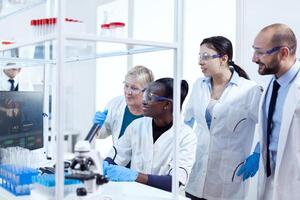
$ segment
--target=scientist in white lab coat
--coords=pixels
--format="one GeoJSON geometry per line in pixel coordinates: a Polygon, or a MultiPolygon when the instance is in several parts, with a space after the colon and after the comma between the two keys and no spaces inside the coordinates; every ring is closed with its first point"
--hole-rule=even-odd
{"type": "MultiPolygon", "coordinates": [[[[10,63],[7,63],[7,65],[5,68],[1,70],[0,75],[0,91],[33,91],[33,86],[31,82],[23,77],[22,76],[22,70],[20,67],[16,66],[16,63],[12,63],[14,62],[10,63]]],[[[19,49],[13,49],[10,56],[15,57],[19,57],[19,49]]]]}
{"type": "Polygon", "coordinates": [[[189,100],[186,106],[185,115],[185,122],[193,126],[196,121],[195,131],[198,138],[196,161],[193,167],[188,184],[186,188],[186,196],[193,200],[204,199],[212,200],[217,199],[229,200],[234,199],[244,199],[246,192],[246,187],[241,178],[235,173],[239,166],[249,154],[251,149],[256,124],[258,120],[258,106],[262,92],[262,88],[252,81],[248,80],[247,74],[238,66],[232,60],[233,52],[231,43],[226,37],[219,36],[204,39],[200,45],[199,64],[205,77],[198,79],[195,83],[189,100]]]}
{"type": "Polygon", "coordinates": [[[127,126],[135,119],[143,117],[142,112],[142,98],[143,94],[142,90],[150,83],[155,79],[151,70],[143,66],[138,65],[129,70],[125,76],[124,87],[124,96],[120,96],[116,97],[109,102],[106,106],[103,112],[98,111],[95,114],[93,122],[98,124],[101,128],[97,134],[97,138],[105,138],[111,135],[113,140],[113,144],[123,135],[127,126]]]}
{"type": "MultiPolygon", "coordinates": [[[[300,200],[300,103],[300,63],[296,58],[297,41],[294,33],[291,28],[284,24],[272,24],[262,29],[256,37],[253,44],[254,52],[252,61],[258,64],[258,72],[262,75],[273,75],[265,92],[263,95],[260,110],[259,130],[260,134],[260,154],[258,186],[258,200],[300,200]]],[[[258,168],[253,164],[245,162],[245,167],[250,171],[258,168]]]]}
{"type": "MultiPolygon", "coordinates": [[[[33,86],[30,82],[23,79],[22,78],[21,71],[22,69],[18,67],[14,66],[11,67],[13,68],[6,68],[2,70],[0,77],[0,91],[33,91],[33,86]]],[[[11,63],[11,65],[16,65],[13,63],[11,63]]]]}
{"type": "MultiPolygon", "coordinates": [[[[122,138],[116,142],[114,147],[109,154],[104,163],[104,174],[112,181],[135,181],[168,191],[171,191],[173,166],[174,137],[173,116],[173,78],[162,78],[150,84],[144,92],[143,99],[143,113],[145,117],[133,121],[127,128],[122,138]],[[131,159],[131,169],[123,167],[127,165],[131,159]]],[[[188,180],[190,172],[195,160],[195,156],[197,139],[195,134],[192,129],[181,121],[179,125],[179,135],[178,178],[181,186],[185,186],[188,180]]],[[[181,105],[186,97],[188,90],[188,85],[186,81],[181,81],[181,105]]]]}

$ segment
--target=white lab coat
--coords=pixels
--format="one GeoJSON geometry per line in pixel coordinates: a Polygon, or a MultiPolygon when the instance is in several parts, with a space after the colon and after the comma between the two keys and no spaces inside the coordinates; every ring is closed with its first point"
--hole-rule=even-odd
{"type": "MultiPolygon", "coordinates": [[[[167,175],[172,174],[172,165],[174,145],[173,146],[174,136],[174,129],[172,127],[158,138],[153,145],[152,118],[147,117],[143,117],[132,122],[127,128],[124,134],[115,144],[115,149],[111,150],[108,156],[113,159],[115,163],[122,166],[126,166],[131,159],[131,169],[135,170],[141,173],[156,175],[167,175]]],[[[185,185],[195,160],[195,156],[197,139],[195,134],[190,127],[189,127],[182,122],[180,122],[179,131],[179,144],[178,167],[179,165],[178,174],[178,178],[181,183],[185,185]]]]}
{"type": "Polygon", "coordinates": [[[113,143],[114,144],[119,138],[120,131],[122,126],[123,119],[125,111],[126,104],[125,97],[123,96],[119,96],[114,98],[106,105],[106,107],[102,110],[108,109],[108,113],[105,121],[103,125],[99,131],[98,130],[97,137],[98,139],[105,138],[111,135],[112,135],[113,143]]]}
{"type": "MultiPolygon", "coordinates": [[[[23,80],[25,79],[20,75],[22,74],[19,74],[14,78],[15,82],[15,87],[18,83],[18,91],[33,91],[33,86],[31,82],[27,80],[23,80]]],[[[3,71],[3,69],[1,69],[0,76],[0,91],[9,91],[11,86],[10,82],[8,82],[9,78],[3,71]]],[[[22,73],[21,71],[20,73],[22,73]]]]}
{"type": "Polygon", "coordinates": [[[235,175],[232,183],[232,177],[237,166],[246,159],[250,152],[258,116],[258,106],[262,92],[262,88],[252,81],[247,80],[238,76],[238,84],[233,84],[228,86],[215,106],[213,112],[210,131],[208,128],[205,117],[205,112],[210,100],[211,93],[207,84],[203,78],[199,78],[194,84],[188,104],[186,106],[185,121],[195,118],[196,126],[195,131],[198,138],[196,161],[191,173],[189,182],[187,186],[186,191],[194,196],[211,200],[216,199],[244,199],[246,191],[246,185],[239,176],[235,175]]]}
{"type": "MultiPolygon", "coordinates": [[[[300,198],[300,125],[300,72],[299,72],[290,87],[284,103],[282,117],[279,139],[278,145],[273,189],[273,200],[299,200],[300,198]]],[[[260,136],[261,152],[258,183],[258,200],[263,200],[263,197],[265,189],[266,173],[265,175],[266,157],[266,130],[266,124],[263,123],[263,111],[260,111],[259,128],[260,136]]],[[[265,100],[265,92],[261,100],[265,100]]],[[[263,101],[261,103],[260,109],[262,109],[263,101]]]]}

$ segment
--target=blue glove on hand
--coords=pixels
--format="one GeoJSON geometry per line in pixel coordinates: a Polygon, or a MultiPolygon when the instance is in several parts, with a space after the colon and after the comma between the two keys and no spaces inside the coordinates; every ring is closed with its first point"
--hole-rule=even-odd
{"type": "Polygon", "coordinates": [[[244,181],[250,177],[253,177],[255,175],[259,168],[259,162],[260,154],[256,152],[252,152],[254,153],[248,157],[241,168],[239,170],[237,174],[239,176],[243,175],[243,181],[244,181]]]}
{"type": "Polygon", "coordinates": [[[102,112],[98,111],[95,113],[95,115],[93,121],[94,124],[98,124],[100,128],[101,128],[107,116],[108,111],[107,109],[102,112]]]}
{"type": "Polygon", "coordinates": [[[193,127],[195,120],[196,119],[192,118],[188,121],[184,121],[184,123],[192,128],[193,128],[193,127]]]}
{"type": "Polygon", "coordinates": [[[131,169],[126,168],[126,167],[115,165],[109,165],[105,167],[105,174],[107,178],[111,181],[121,182],[124,181],[134,181],[136,180],[138,176],[138,172],[135,171],[131,169]]]}
{"type": "Polygon", "coordinates": [[[106,161],[103,161],[102,166],[103,175],[106,176],[107,175],[106,171],[109,165],[110,164],[106,161]]]}

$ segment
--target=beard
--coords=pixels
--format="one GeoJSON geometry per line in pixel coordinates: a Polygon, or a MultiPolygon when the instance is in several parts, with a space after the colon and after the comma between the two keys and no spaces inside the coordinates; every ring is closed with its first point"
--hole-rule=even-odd
{"type": "Polygon", "coordinates": [[[280,68],[280,61],[274,57],[271,61],[271,62],[267,64],[259,61],[257,62],[256,62],[259,66],[258,73],[261,75],[266,75],[277,74],[279,72],[280,68]]]}

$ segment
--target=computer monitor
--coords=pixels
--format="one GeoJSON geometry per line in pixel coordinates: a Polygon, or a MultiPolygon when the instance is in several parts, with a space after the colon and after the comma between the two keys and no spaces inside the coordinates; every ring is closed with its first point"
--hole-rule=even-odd
{"type": "Polygon", "coordinates": [[[20,146],[31,150],[41,148],[43,147],[43,92],[23,91],[0,91],[0,147],[2,148],[14,146],[20,146]]]}

